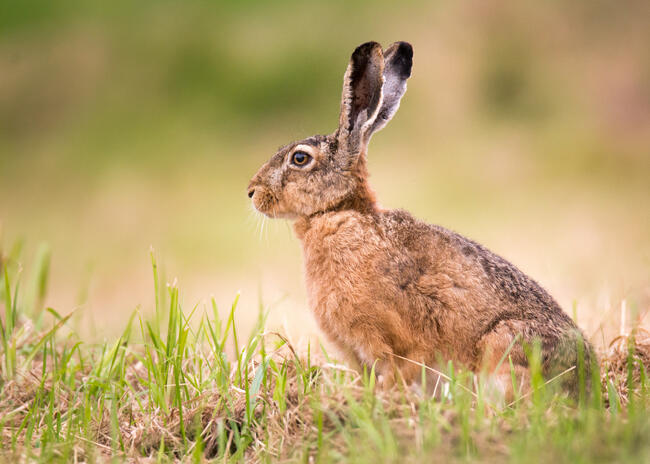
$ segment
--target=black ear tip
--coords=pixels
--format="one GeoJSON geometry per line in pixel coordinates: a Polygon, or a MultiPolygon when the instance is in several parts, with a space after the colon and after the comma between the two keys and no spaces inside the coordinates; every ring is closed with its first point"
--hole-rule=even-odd
{"type": "Polygon", "coordinates": [[[385,53],[386,60],[391,63],[392,69],[396,70],[402,78],[409,78],[411,74],[413,57],[413,47],[407,42],[396,42],[390,46],[385,53]]]}
{"type": "Polygon", "coordinates": [[[398,46],[398,54],[399,54],[411,60],[412,60],[413,54],[413,49],[411,44],[410,43],[401,41],[398,46]]]}
{"type": "Polygon", "coordinates": [[[373,41],[369,41],[360,45],[356,47],[352,55],[353,57],[366,56],[370,55],[373,50],[379,48],[381,51],[381,45],[377,42],[373,41]]]}

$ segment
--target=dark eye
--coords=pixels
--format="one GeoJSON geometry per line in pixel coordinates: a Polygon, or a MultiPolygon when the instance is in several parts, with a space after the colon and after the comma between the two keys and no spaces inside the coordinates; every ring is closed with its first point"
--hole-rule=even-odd
{"type": "Polygon", "coordinates": [[[300,151],[297,151],[293,153],[291,161],[293,165],[299,166],[303,166],[307,164],[311,159],[310,155],[304,152],[300,151]]]}

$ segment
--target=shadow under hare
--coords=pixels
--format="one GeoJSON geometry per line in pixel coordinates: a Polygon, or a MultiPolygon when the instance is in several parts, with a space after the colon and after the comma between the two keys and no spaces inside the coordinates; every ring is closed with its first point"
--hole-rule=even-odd
{"type": "Polygon", "coordinates": [[[256,209],[269,217],[293,219],[295,233],[302,243],[309,303],[322,330],[352,364],[375,366],[385,386],[399,379],[409,384],[419,381],[422,367],[413,361],[435,367],[450,360],[477,372],[487,372],[503,396],[512,398],[514,388],[529,385],[529,349],[535,345],[540,349],[542,374],[548,379],[562,372],[561,383],[569,393],[577,395],[580,383],[589,388],[590,375],[579,376],[596,360],[591,347],[575,324],[545,290],[511,264],[475,242],[442,227],[421,222],[404,210],[387,210],[379,206],[368,182],[366,160],[368,143],[373,133],[384,127],[397,111],[411,73],[413,53],[410,43],[396,42],[385,50],[374,41],[356,47],[344,76],[339,128],[331,135],[317,135],[282,147],[254,176],[247,191],[256,209]],[[511,378],[513,368],[517,382],[511,378]]]}

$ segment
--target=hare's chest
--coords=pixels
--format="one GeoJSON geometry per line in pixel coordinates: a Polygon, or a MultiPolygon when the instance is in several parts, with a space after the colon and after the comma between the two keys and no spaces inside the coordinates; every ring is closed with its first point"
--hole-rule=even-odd
{"type": "Polygon", "coordinates": [[[383,252],[383,244],[377,231],[360,219],[351,215],[335,215],[311,228],[303,240],[304,260],[306,283],[310,305],[321,325],[330,317],[346,318],[346,309],[368,304],[374,292],[377,279],[376,263],[383,252]]]}

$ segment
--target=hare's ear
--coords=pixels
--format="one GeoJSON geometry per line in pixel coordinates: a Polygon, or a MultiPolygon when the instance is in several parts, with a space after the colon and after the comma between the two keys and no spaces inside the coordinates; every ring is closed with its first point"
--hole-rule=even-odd
{"type": "Polygon", "coordinates": [[[378,114],[374,121],[370,130],[370,135],[375,132],[383,128],[394,115],[399,107],[400,101],[406,90],[406,82],[411,74],[413,53],[412,46],[406,42],[394,42],[384,53],[384,69],[383,100],[378,114]]]}
{"type": "Polygon", "coordinates": [[[357,47],[353,53],[344,78],[338,134],[339,143],[345,151],[354,158],[363,151],[369,139],[370,129],[373,124],[381,106],[384,68],[384,60],[381,46],[375,42],[368,42],[357,47]]]}

